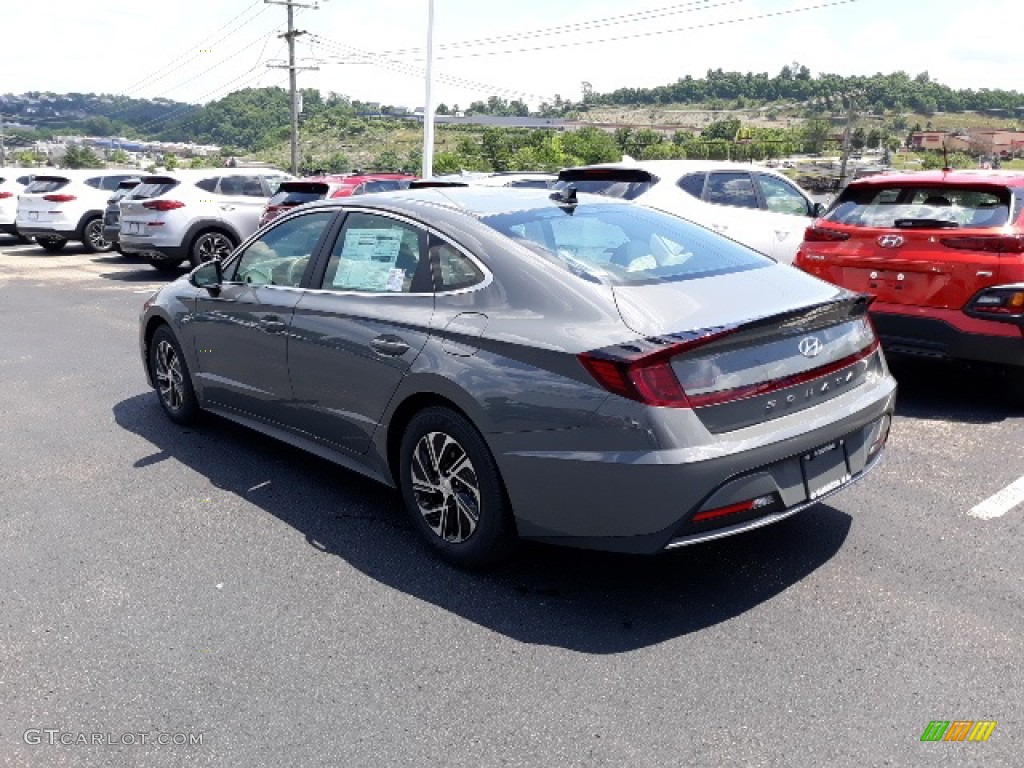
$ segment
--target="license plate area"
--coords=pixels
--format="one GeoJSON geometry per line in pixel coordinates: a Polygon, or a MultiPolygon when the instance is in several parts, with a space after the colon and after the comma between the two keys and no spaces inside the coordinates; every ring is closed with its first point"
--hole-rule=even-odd
{"type": "Polygon", "coordinates": [[[844,485],[852,479],[846,449],[846,440],[839,439],[809,452],[801,456],[801,465],[808,499],[813,500],[819,498],[844,485]]]}
{"type": "Polygon", "coordinates": [[[142,234],[142,224],[139,222],[126,222],[124,225],[126,229],[126,234],[142,234]]]}
{"type": "Polygon", "coordinates": [[[30,211],[29,214],[29,219],[32,220],[38,220],[38,212],[34,211],[30,211]]]}

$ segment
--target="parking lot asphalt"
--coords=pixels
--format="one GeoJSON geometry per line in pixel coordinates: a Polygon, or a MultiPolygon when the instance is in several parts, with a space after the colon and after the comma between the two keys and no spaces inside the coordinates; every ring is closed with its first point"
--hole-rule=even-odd
{"type": "Polygon", "coordinates": [[[865,481],[786,521],[746,534],[649,559],[531,546],[494,572],[468,574],[437,561],[408,527],[396,494],[333,465],[214,417],[191,429],[169,423],[146,384],[136,342],[138,312],[147,294],[168,279],[148,266],[111,254],[88,255],[73,247],[56,256],[0,236],[0,697],[0,764],[14,766],[988,766],[1020,766],[1024,738],[1024,502],[983,517],[970,512],[1024,476],[1024,410],[1002,398],[997,374],[913,363],[894,368],[901,387],[887,458],[865,481]],[[934,720],[997,721],[988,742],[921,742],[922,731],[934,720]]]}

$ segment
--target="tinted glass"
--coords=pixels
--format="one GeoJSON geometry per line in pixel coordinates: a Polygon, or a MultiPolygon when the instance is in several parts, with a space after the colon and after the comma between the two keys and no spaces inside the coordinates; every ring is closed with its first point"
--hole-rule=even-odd
{"type": "Polygon", "coordinates": [[[710,173],[706,195],[707,202],[736,207],[755,208],[759,207],[757,198],[750,175],[746,173],[729,172],[725,173],[710,173]]]}
{"type": "Polygon", "coordinates": [[[107,176],[100,179],[100,189],[112,191],[118,188],[119,184],[127,179],[133,178],[132,175],[125,175],[107,176]]]}
{"type": "Polygon", "coordinates": [[[219,178],[215,177],[204,179],[196,182],[196,186],[201,189],[208,192],[213,193],[215,192],[219,178]]]}
{"type": "Polygon", "coordinates": [[[173,180],[163,180],[146,183],[141,183],[132,189],[126,198],[131,200],[142,199],[148,199],[158,197],[164,194],[178,186],[178,182],[173,180]]]}
{"type": "Polygon", "coordinates": [[[765,199],[766,207],[769,211],[780,213],[809,216],[811,212],[806,199],[793,185],[782,179],[772,176],[758,174],[756,177],[760,185],[762,193],[765,199]]]}
{"type": "Polygon", "coordinates": [[[579,205],[572,209],[546,208],[487,216],[482,221],[536,253],[559,262],[571,271],[587,279],[625,285],[667,282],[759,268],[773,264],[771,260],[698,226],[661,212],[640,207],[612,205],[579,205]]]}
{"type": "Polygon", "coordinates": [[[234,273],[234,281],[260,285],[299,286],[316,246],[335,214],[330,211],[320,211],[290,219],[272,228],[246,248],[237,262],[234,273]]]}
{"type": "Polygon", "coordinates": [[[986,228],[1003,226],[1009,219],[1011,196],[1007,188],[991,187],[895,185],[857,187],[850,185],[840,196],[823,218],[837,223],[858,226],[888,228],[903,226],[934,226],[943,228],[974,227],[986,228]]]}
{"type": "Polygon", "coordinates": [[[408,187],[408,181],[394,180],[375,180],[366,182],[353,191],[353,195],[358,194],[364,194],[378,192],[399,190],[408,187]]]}
{"type": "Polygon", "coordinates": [[[22,176],[16,179],[17,183],[18,183],[24,186],[28,185],[31,181],[33,177],[31,176],[22,176]]]}
{"type": "Polygon", "coordinates": [[[570,182],[559,181],[554,187],[558,189],[564,189],[571,185],[581,192],[600,195],[628,200],[632,200],[647,192],[653,185],[647,181],[601,180],[574,180],[570,182]]]}
{"type": "MultiPolygon", "coordinates": [[[[241,187],[241,195],[249,197],[258,197],[265,198],[267,195],[263,187],[260,177],[256,176],[240,177],[241,187]]],[[[222,184],[226,179],[222,179],[222,184]]]]}
{"type": "Polygon", "coordinates": [[[93,188],[98,189],[102,189],[102,179],[97,177],[84,180],[84,184],[93,188]]]}
{"type": "Polygon", "coordinates": [[[678,185],[682,190],[697,198],[701,198],[703,193],[706,177],[705,173],[693,174],[683,177],[679,180],[678,185]]]}
{"type": "Polygon", "coordinates": [[[437,266],[436,279],[437,289],[442,291],[466,288],[481,282],[484,278],[483,272],[475,265],[471,259],[454,246],[437,238],[431,238],[430,254],[437,266]]]}
{"type": "Polygon", "coordinates": [[[328,188],[326,184],[305,184],[301,188],[295,189],[288,187],[282,188],[270,198],[267,205],[272,206],[290,205],[295,206],[308,202],[319,200],[325,197],[328,188]]]}
{"type": "Polygon", "coordinates": [[[430,290],[429,270],[425,269],[426,262],[422,259],[423,239],[421,231],[410,225],[375,214],[353,213],[347,217],[345,226],[334,246],[326,271],[322,287],[326,289],[380,293],[421,292],[430,290]]]}
{"type": "Polygon", "coordinates": [[[25,190],[25,194],[43,194],[56,191],[64,187],[69,183],[69,179],[52,177],[42,178],[38,177],[28,185],[25,190]]]}

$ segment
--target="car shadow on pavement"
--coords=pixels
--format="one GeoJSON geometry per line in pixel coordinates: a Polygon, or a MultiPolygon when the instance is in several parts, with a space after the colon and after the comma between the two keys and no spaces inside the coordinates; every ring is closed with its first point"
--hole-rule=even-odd
{"type": "Polygon", "coordinates": [[[119,426],[151,443],[157,451],[134,465],[137,470],[168,459],[182,463],[224,491],[236,495],[301,532],[311,547],[340,558],[375,580],[516,640],[592,654],[620,653],[664,642],[733,619],[779,595],[829,561],[841,548],[853,523],[849,515],[823,504],[778,523],[745,534],[652,557],[626,556],[525,543],[513,559],[485,573],[464,571],[440,562],[410,527],[398,493],[316,457],[214,416],[206,416],[197,427],[183,428],[167,421],[154,395],[148,393],[124,400],[112,408],[119,426]]]}
{"type": "Polygon", "coordinates": [[[896,409],[897,416],[978,424],[996,423],[1011,418],[1024,416],[1024,405],[1012,403],[1009,394],[1009,386],[1003,371],[993,367],[964,365],[937,361],[900,358],[889,358],[889,366],[899,385],[896,409]]]}

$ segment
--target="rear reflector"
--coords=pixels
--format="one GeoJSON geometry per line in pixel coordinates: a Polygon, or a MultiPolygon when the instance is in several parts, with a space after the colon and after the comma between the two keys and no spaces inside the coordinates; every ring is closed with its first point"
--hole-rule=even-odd
{"type": "Polygon", "coordinates": [[[848,240],[851,236],[847,233],[821,227],[809,227],[805,230],[804,237],[804,242],[835,242],[848,240]]]}
{"type": "Polygon", "coordinates": [[[48,194],[43,196],[44,200],[52,202],[68,202],[73,201],[77,198],[73,195],[65,194],[48,194]]]}
{"type": "Polygon", "coordinates": [[[700,522],[725,516],[764,508],[771,506],[776,499],[772,493],[758,498],[734,504],[700,512],[692,518],[692,522],[700,522]]]}
{"type": "Polygon", "coordinates": [[[1024,236],[1018,235],[996,235],[992,236],[978,236],[946,237],[940,238],[940,243],[948,248],[981,252],[1010,253],[1016,254],[1024,253],[1024,236]]]}
{"type": "Polygon", "coordinates": [[[142,203],[142,207],[150,210],[161,211],[166,211],[178,209],[186,206],[183,202],[171,200],[163,200],[158,199],[154,200],[147,200],[142,203]]]}

